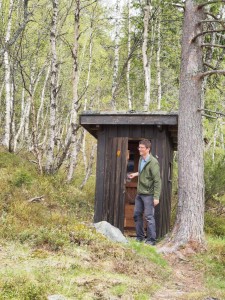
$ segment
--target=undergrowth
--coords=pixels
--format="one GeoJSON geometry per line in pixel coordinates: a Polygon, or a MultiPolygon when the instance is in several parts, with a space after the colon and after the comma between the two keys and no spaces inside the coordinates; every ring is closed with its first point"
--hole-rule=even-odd
{"type": "MultiPolygon", "coordinates": [[[[128,299],[145,299],[160,287],[160,281],[168,279],[170,271],[164,260],[152,247],[141,246],[132,240],[126,245],[112,243],[96,231],[92,225],[94,190],[92,177],[82,191],[79,188],[80,178],[75,178],[73,183],[68,184],[63,181],[64,174],[60,173],[53,176],[39,175],[35,166],[24,158],[5,152],[0,152],[0,207],[1,211],[0,218],[0,242],[1,246],[0,257],[1,268],[0,273],[0,299],[32,300],[39,299],[46,299],[49,294],[61,294],[70,299],[108,299],[112,297],[119,299],[125,294],[128,299]],[[31,202],[30,200],[41,196],[40,202],[31,202]]],[[[76,174],[80,177],[79,168],[76,174]]]]}
{"type": "MultiPolygon", "coordinates": [[[[90,178],[83,191],[79,189],[82,171],[78,169],[73,183],[69,184],[64,182],[64,174],[60,172],[53,176],[40,176],[33,164],[26,159],[6,152],[0,151],[0,277],[0,299],[29,300],[47,299],[48,294],[62,294],[68,299],[130,299],[139,300],[150,299],[154,292],[170,281],[171,270],[161,255],[157,254],[155,248],[136,241],[130,238],[127,245],[113,243],[97,233],[92,225],[94,194],[94,178],[90,178]],[[42,196],[41,202],[29,202],[30,199],[42,196]]],[[[224,206],[224,198],[217,193],[207,203],[206,221],[205,228],[207,234],[208,250],[194,258],[197,266],[204,271],[207,286],[213,291],[217,289],[217,295],[224,295],[225,245],[225,224],[224,217],[221,213],[224,206]],[[218,202],[222,209],[218,210],[218,202]]]]}

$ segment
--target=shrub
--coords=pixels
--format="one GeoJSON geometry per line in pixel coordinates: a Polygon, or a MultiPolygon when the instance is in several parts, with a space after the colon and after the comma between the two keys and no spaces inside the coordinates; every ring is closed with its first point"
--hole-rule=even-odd
{"type": "Polygon", "coordinates": [[[11,183],[13,186],[20,187],[24,184],[25,185],[29,185],[27,186],[31,185],[31,184],[33,180],[32,176],[30,174],[23,170],[19,170],[19,171],[14,174],[16,175],[14,175],[12,180],[11,183]]]}

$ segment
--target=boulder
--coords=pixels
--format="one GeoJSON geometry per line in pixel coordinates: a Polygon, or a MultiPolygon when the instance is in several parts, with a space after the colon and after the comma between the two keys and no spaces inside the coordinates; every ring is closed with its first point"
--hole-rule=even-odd
{"type": "Polygon", "coordinates": [[[102,234],[112,241],[122,243],[128,243],[127,239],[125,237],[120,230],[116,227],[105,221],[100,221],[102,222],[94,223],[94,227],[96,228],[96,231],[102,234]]]}

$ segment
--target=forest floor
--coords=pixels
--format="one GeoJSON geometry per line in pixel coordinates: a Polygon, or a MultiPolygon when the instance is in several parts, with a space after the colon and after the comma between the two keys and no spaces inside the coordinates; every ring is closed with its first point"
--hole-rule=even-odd
{"type": "Polygon", "coordinates": [[[197,270],[193,263],[192,259],[189,259],[188,256],[185,256],[180,252],[173,253],[175,254],[164,255],[164,258],[168,263],[171,269],[171,275],[170,280],[150,299],[155,300],[162,300],[164,299],[169,300],[173,300],[202,299],[217,299],[207,296],[207,290],[204,283],[203,273],[201,270],[197,270]]]}
{"type": "MultiPolygon", "coordinates": [[[[83,191],[79,190],[80,182],[75,181],[71,184],[62,184],[64,174],[60,173],[53,176],[41,176],[33,165],[26,159],[4,151],[0,150],[0,286],[0,300],[12,299],[21,300],[43,300],[52,295],[62,295],[68,300],[225,300],[225,225],[224,216],[219,217],[210,211],[206,213],[207,247],[205,252],[199,253],[186,249],[182,249],[172,254],[160,254],[160,243],[155,247],[136,242],[134,238],[128,238],[128,244],[113,243],[97,232],[92,225],[93,212],[94,186],[94,176],[83,191]],[[39,195],[44,195],[44,200],[36,203],[29,200],[39,195]]],[[[223,201],[225,207],[225,195],[223,201]]]]}

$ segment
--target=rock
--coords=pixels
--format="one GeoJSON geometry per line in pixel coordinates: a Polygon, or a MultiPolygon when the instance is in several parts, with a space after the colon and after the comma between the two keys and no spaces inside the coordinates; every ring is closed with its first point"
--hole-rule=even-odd
{"type": "Polygon", "coordinates": [[[64,296],[60,295],[51,295],[46,298],[49,300],[67,300],[64,296]]]}
{"type": "Polygon", "coordinates": [[[109,239],[115,242],[126,243],[128,243],[127,239],[124,236],[120,230],[109,223],[105,221],[100,221],[102,222],[94,223],[94,227],[95,227],[97,231],[105,236],[109,239]]]}

